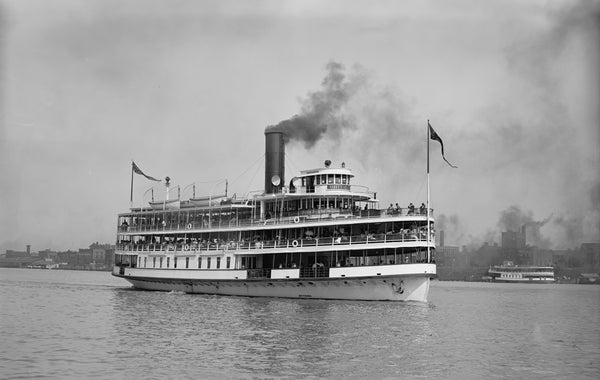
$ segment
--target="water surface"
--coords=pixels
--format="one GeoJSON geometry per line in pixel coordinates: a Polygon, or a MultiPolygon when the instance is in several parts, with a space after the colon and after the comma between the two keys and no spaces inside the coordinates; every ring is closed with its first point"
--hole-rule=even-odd
{"type": "Polygon", "coordinates": [[[0,377],[69,379],[92,378],[162,379],[169,378],[415,378],[600,378],[600,286],[544,284],[505,284],[442,282],[432,283],[429,304],[410,303],[330,301],[207,296],[132,290],[127,282],[106,272],[12,269],[0,269],[0,325],[2,337],[0,348],[0,377]]]}

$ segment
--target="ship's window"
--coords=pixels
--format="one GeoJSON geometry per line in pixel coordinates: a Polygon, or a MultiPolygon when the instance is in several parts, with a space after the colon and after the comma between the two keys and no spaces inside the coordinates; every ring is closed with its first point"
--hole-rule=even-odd
{"type": "Polygon", "coordinates": [[[302,186],[305,187],[306,185],[306,179],[304,176],[302,179],[302,186]]]}
{"type": "Polygon", "coordinates": [[[163,264],[163,259],[164,258],[160,257],[159,264],[159,268],[162,268],[163,264]]]}
{"type": "Polygon", "coordinates": [[[189,257],[186,257],[186,262],[185,267],[186,269],[189,268],[189,257]]]}
{"type": "Polygon", "coordinates": [[[173,264],[174,262],[174,268],[177,268],[177,260],[178,262],[177,257],[174,257],[173,264]]]}
{"type": "Polygon", "coordinates": [[[202,257],[198,257],[198,267],[199,269],[202,268],[202,257]]]}
{"type": "Polygon", "coordinates": [[[329,184],[333,184],[334,178],[333,180],[333,175],[327,175],[327,183],[329,184]]]}
{"type": "Polygon", "coordinates": [[[144,267],[147,267],[147,257],[144,257],[144,267]]]}
{"type": "Polygon", "coordinates": [[[335,177],[335,182],[336,184],[340,184],[341,182],[341,178],[339,174],[336,174],[335,177]]]}
{"type": "Polygon", "coordinates": [[[168,269],[170,266],[170,257],[167,257],[166,266],[168,269]]]}
{"type": "Polygon", "coordinates": [[[207,260],[207,269],[210,269],[211,267],[211,257],[208,257],[207,260]]]}
{"type": "Polygon", "coordinates": [[[315,184],[318,185],[320,185],[320,176],[316,176],[315,180],[315,184]]]}
{"type": "Polygon", "coordinates": [[[226,268],[229,269],[230,267],[231,262],[231,258],[229,257],[227,257],[226,262],[226,268]]]}
{"type": "Polygon", "coordinates": [[[156,257],[153,257],[153,268],[157,267],[156,266],[156,257]]]}
{"type": "Polygon", "coordinates": [[[216,262],[216,269],[220,269],[220,265],[221,259],[220,257],[217,257],[216,262]]]}
{"type": "Polygon", "coordinates": [[[342,184],[347,184],[348,180],[347,181],[347,177],[346,175],[342,175],[342,184]]]}

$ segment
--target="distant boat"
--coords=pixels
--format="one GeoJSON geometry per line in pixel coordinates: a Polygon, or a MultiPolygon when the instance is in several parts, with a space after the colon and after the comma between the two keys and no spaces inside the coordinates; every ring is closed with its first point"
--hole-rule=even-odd
{"type": "Polygon", "coordinates": [[[550,266],[524,266],[514,265],[512,261],[506,261],[501,265],[496,265],[489,268],[488,274],[492,282],[521,283],[555,283],[554,268],[550,266]]]}

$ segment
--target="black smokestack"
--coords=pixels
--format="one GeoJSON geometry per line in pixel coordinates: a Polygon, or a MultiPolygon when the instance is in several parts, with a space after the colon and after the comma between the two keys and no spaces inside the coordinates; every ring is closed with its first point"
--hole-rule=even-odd
{"type": "Polygon", "coordinates": [[[265,193],[275,193],[280,192],[285,180],[285,151],[284,134],[278,131],[274,131],[267,129],[265,132],[265,193]]]}

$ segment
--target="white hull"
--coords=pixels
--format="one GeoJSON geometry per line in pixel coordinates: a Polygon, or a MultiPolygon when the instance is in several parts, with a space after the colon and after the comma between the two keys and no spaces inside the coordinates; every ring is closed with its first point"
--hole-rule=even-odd
{"type": "Polygon", "coordinates": [[[411,274],[368,277],[276,279],[202,279],[195,276],[184,276],[188,278],[148,277],[144,275],[143,270],[126,268],[123,273],[119,275],[119,268],[115,267],[113,274],[125,279],[139,289],[161,291],[178,291],[190,293],[236,296],[266,297],[359,300],[405,301],[427,302],[430,282],[430,274],[411,274]]]}
{"type": "Polygon", "coordinates": [[[503,278],[497,277],[492,280],[492,282],[513,283],[551,283],[555,282],[555,279],[551,277],[545,278],[503,278]]]}

